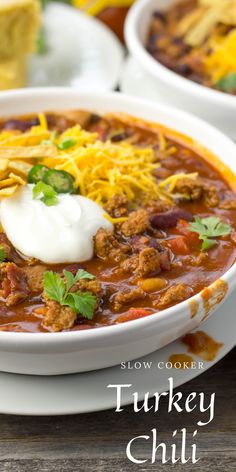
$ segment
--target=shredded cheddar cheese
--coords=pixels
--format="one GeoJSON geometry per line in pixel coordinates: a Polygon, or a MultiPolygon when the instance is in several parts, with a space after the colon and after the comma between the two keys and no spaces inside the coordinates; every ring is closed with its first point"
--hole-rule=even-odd
{"type": "MultiPolygon", "coordinates": [[[[75,178],[74,185],[81,195],[85,196],[103,205],[115,194],[125,195],[131,203],[139,200],[146,201],[150,199],[162,199],[170,201],[174,199],[174,190],[178,179],[187,175],[183,174],[174,175],[159,183],[154,176],[153,171],[159,167],[158,156],[163,158],[176,152],[175,146],[169,146],[164,132],[160,132],[158,144],[154,151],[151,147],[145,148],[132,144],[129,140],[115,143],[109,140],[105,142],[99,140],[97,134],[84,130],[78,125],[68,129],[60,135],[48,130],[47,120],[43,113],[39,117],[39,125],[32,127],[29,131],[22,133],[17,131],[9,132],[4,131],[0,133],[0,176],[1,188],[8,187],[11,182],[14,187],[25,184],[30,167],[36,163],[41,163],[53,169],[64,170],[70,173],[75,178]],[[12,171],[17,176],[14,181],[8,180],[13,178],[12,171]],[[67,139],[69,146],[63,146],[67,139]]],[[[126,217],[117,218],[108,217],[113,224],[125,222],[126,217]]],[[[189,174],[188,177],[195,178],[196,174],[189,174]]]]}
{"type": "Polygon", "coordinates": [[[214,84],[215,83],[222,78],[228,75],[229,73],[236,72],[236,27],[228,35],[224,37],[213,40],[211,45],[213,52],[205,58],[205,69],[207,74],[214,84]]]}
{"type": "Polygon", "coordinates": [[[121,194],[126,195],[129,201],[133,201],[137,198],[141,197],[148,198],[152,195],[152,198],[158,197],[157,185],[152,171],[159,166],[152,148],[139,148],[128,143],[113,143],[109,141],[103,142],[97,139],[97,134],[83,131],[78,125],[69,129],[58,138],[60,143],[66,137],[72,137],[76,140],[76,144],[72,147],[65,150],[59,151],[57,157],[42,160],[44,164],[55,169],[64,170],[72,174],[75,179],[75,187],[79,189],[81,194],[90,198],[99,203],[104,204],[115,194],[121,194]]]}
{"type": "Polygon", "coordinates": [[[38,116],[40,125],[42,129],[47,130],[48,130],[48,126],[47,121],[45,114],[41,113],[38,116]]]}
{"type": "Polygon", "coordinates": [[[162,181],[158,184],[158,189],[160,196],[161,196],[165,199],[170,201],[170,202],[175,198],[179,196],[174,193],[174,191],[177,183],[179,179],[186,178],[195,180],[198,176],[198,173],[192,173],[188,174],[182,173],[178,173],[180,174],[174,174],[162,181]]]}
{"type": "Polygon", "coordinates": [[[109,215],[110,214],[104,213],[103,215],[107,220],[113,224],[117,224],[125,222],[128,218],[129,217],[122,217],[114,218],[109,215]]]}

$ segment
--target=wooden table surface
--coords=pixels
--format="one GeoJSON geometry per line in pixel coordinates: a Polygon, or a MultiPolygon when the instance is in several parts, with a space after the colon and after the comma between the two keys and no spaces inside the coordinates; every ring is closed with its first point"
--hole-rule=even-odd
{"type": "Polygon", "coordinates": [[[143,442],[139,447],[135,449],[136,457],[149,460],[141,465],[134,465],[126,457],[126,446],[130,439],[141,434],[149,435],[152,428],[157,428],[161,441],[171,445],[172,431],[186,427],[191,435],[199,418],[199,411],[194,419],[193,414],[172,412],[168,415],[165,402],[157,415],[151,412],[135,414],[130,406],[125,408],[119,415],[112,410],[89,414],[60,417],[31,417],[0,415],[0,471],[15,472],[21,471],[38,472],[73,472],[77,471],[94,472],[166,471],[223,472],[231,472],[236,471],[236,348],[219,363],[207,372],[178,389],[186,395],[193,391],[209,393],[216,392],[215,418],[210,424],[201,429],[198,434],[198,453],[202,459],[196,464],[170,464],[162,465],[159,461],[152,465],[150,461],[151,444],[147,441],[143,442]]]}

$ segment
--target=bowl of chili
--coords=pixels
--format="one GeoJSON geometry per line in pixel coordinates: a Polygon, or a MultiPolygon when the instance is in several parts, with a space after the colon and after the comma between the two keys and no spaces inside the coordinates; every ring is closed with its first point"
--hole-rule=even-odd
{"type": "MultiPolygon", "coordinates": [[[[0,158],[4,154],[10,169],[8,177],[1,175],[1,223],[5,231],[0,232],[1,282],[0,321],[0,369],[4,371],[40,375],[54,375],[100,369],[143,356],[165,345],[195,328],[211,315],[235,289],[236,167],[235,159],[236,145],[219,131],[196,117],[168,107],[158,106],[117,93],[99,94],[86,94],[61,88],[15,91],[1,94],[0,141],[0,158]],[[14,244],[7,219],[22,193],[23,203],[30,194],[38,214],[52,215],[51,226],[58,223],[61,201],[94,200],[91,204],[103,207],[107,222],[102,228],[96,228],[93,241],[95,254],[87,258],[68,262],[51,263],[43,256],[41,260],[29,257],[14,244]],[[8,205],[9,191],[13,187],[14,196],[8,205]],[[87,179],[78,178],[84,171],[87,179]],[[25,157],[30,151],[33,161],[25,157]],[[96,172],[103,176],[99,183],[96,172]],[[19,162],[24,163],[23,170],[19,166],[19,162]]],[[[25,215],[21,212],[22,220],[13,232],[19,238],[23,225],[26,232],[25,215]]],[[[60,240],[60,233],[54,238],[54,247],[60,240]]],[[[48,232],[48,244],[52,243],[48,232]]]]}
{"type": "MultiPolygon", "coordinates": [[[[171,0],[138,0],[129,11],[125,25],[125,38],[130,53],[151,78],[155,80],[159,92],[163,91],[163,95],[169,103],[190,112],[210,122],[232,137],[236,137],[234,118],[236,111],[236,99],[235,95],[236,79],[236,74],[229,62],[230,53],[234,57],[235,46],[231,44],[232,27],[217,22],[214,35],[203,36],[202,45],[190,46],[187,41],[196,40],[203,29],[191,28],[190,17],[183,26],[179,24],[184,15],[193,16],[196,7],[196,15],[201,8],[197,9],[197,1],[185,0],[178,2],[171,0]],[[186,41],[180,34],[178,28],[190,25],[186,41]],[[222,52],[223,41],[228,42],[224,47],[230,49],[222,52]],[[191,33],[195,33],[195,29],[198,36],[194,35],[192,39],[191,33]],[[207,44],[206,38],[212,45],[207,44]],[[213,51],[217,39],[218,43],[213,51]],[[221,36],[217,33],[219,28],[221,36]]],[[[202,20],[203,25],[212,19],[207,17],[202,20]]]]}

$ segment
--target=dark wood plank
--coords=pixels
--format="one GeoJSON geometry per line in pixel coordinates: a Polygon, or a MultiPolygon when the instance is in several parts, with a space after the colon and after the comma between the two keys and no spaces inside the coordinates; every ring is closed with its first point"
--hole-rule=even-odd
{"type": "Polygon", "coordinates": [[[148,462],[138,466],[131,463],[126,456],[126,446],[130,439],[141,434],[150,434],[151,428],[157,428],[160,439],[170,445],[172,441],[172,431],[186,427],[190,434],[196,429],[195,424],[199,418],[199,414],[194,415],[185,413],[179,414],[174,411],[167,415],[165,401],[157,415],[152,412],[135,414],[131,406],[126,407],[122,413],[116,413],[112,410],[96,413],[63,417],[31,417],[0,415],[0,471],[8,471],[12,472],[25,471],[61,472],[80,471],[129,472],[138,470],[142,472],[172,470],[176,472],[194,470],[198,472],[234,472],[236,465],[236,412],[235,408],[236,362],[236,348],[218,364],[206,373],[186,384],[180,389],[186,397],[192,391],[201,392],[216,393],[216,407],[214,421],[203,428],[199,428],[197,444],[201,461],[194,465],[189,464],[161,465],[159,461],[154,466],[150,462],[150,443],[143,443],[137,447],[136,452],[137,457],[148,462]]]}

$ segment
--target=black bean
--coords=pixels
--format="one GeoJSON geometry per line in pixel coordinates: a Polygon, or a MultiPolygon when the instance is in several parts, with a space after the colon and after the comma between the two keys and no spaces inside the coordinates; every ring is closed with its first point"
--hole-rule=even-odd
{"type": "Polygon", "coordinates": [[[94,113],[91,113],[90,117],[89,118],[89,126],[91,126],[98,123],[101,120],[101,116],[98,115],[94,113]]]}
{"type": "Polygon", "coordinates": [[[114,142],[119,142],[124,140],[128,138],[129,138],[129,134],[126,132],[122,132],[117,134],[116,134],[111,137],[111,141],[114,142]]]}
{"type": "Polygon", "coordinates": [[[192,70],[190,66],[186,64],[177,64],[176,67],[176,72],[182,75],[187,76],[192,73],[192,70]]]}
{"type": "Polygon", "coordinates": [[[159,11],[155,11],[153,14],[153,17],[157,19],[158,19],[164,23],[166,23],[166,16],[162,11],[158,10],[159,11]]]}

